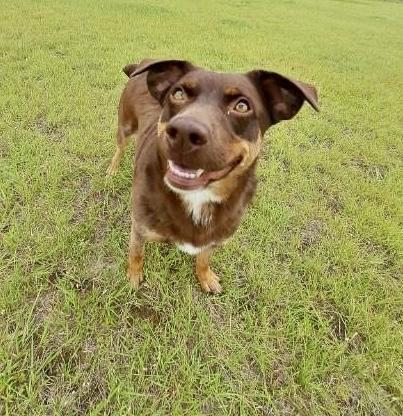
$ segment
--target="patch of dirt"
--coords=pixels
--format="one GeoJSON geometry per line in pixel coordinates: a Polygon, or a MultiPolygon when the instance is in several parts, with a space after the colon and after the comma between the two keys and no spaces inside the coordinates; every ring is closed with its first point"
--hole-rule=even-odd
{"type": "Polygon", "coordinates": [[[55,307],[57,304],[59,299],[59,295],[57,289],[51,289],[47,291],[39,294],[33,311],[33,319],[37,324],[41,324],[49,319],[53,312],[55,307]]]}
{"type": "Polygon", "coordinates": [[[91,191],[91,178],[87,175],[82,175],[80,178],[78,183],[76,187],[77,191],[75,199],[73,203],[73,214],[70,220],[70,223],[77,224],[81,222],[85,218],[85,214],[88,207],[88,201],[90,197],[91,191]]]}
{"type": "Polygon", "coordinates": [[[274,361],[271,367],[270,373],[270,377],[271,385],[276,389],[286,386],[288,379],[287,374],[285,370],[285,364],[280,361],[274,361]]]}
{"type": "Polygon", "coordinates": [[[334,139],[332,138],[326,138],[322,143],[323,147],[327,148],[325,149],[330,149],[332,148],[334,143],[334,139]]]}
{"type": "Polygon", "coordinates": [[[403,414],[403,390],[399,389],[399,387],[390,385],[385,385],[381,386],[382,390],[386,393],[392,405],[396,410],[397,414],[403,414]]]}
{"type": "Polygon", "coordinates": [[[332,196],[328,198],[326,202],[326,205],[329,211],[334,215],[336,215],[340,213],[343,209],[343,203],[336,197],[332,197],[332,196]]]}
{"type": "Polygon", "coordinates": [[[331,194],[328,190],[322,187],[319,188],[319,189],[325,200],[327,209],[331,212],[333,216],[335,216],[341,212],[343,211],[344,206],[342,202],[338,196],[336,195],[331,194]]]}
{"type": "Polygon", "coordinates": [[[323,166],[319,164],[316,164],[315,167],[316,172],[317,172],[322,175],[326,174],[326,168],[323,166]]]}
{"type": "Polygon", "coordinates": [[[58,141],[62,140],[65,136],[65,134],[64,130],[60,127],[54,124],[49,122],[44,116],[37,116],[35,120],[34,121],[34,126],[39,133],[53,141],[58,141]]]}
{"type": "Polygon", "coordinates": [[[300,248],[303,250],[319,242],[325,228],[325,223],[320,220],[310,220],[303,228],[300,235],[300,248]]]}
{"type": "Polygon", "coordinates": [[[282,172],[286,173],[290,172],[291,166],[291,162],[288,160],[284,158],[283,157],[280,161],[280,168],[282,172]]]}
{"type": "Polygon", "coordinates": [[[97,349],[97,345],[95,339],[91,337],[89,337],[84,341],[82,349],[82,354],[91,354],[95,353],[97,349]]]}
{"type": "Polygon", "coordinates": [[[78,279],[80,280],[76,279],[74,282],[74,289],[83,294],[92,291],[96,285],[96,279],[87,276],[85,277],[78,279]]]}
{"type": "Polygon", "coordinates": [[[353,381],[350,381],[351,387],[351,392],[348,398],[339,401],[340,414],[343,416],[358,415],[383,416],[394,414],[401,414],[401,412],[395,413],[390,413],[391,409],[388,405],[385,407],[384,393],[380,387],[376,387],[369,393],[362,389],[362,382],[357,380],[353,381]]]}
{"type": "Polygon", "coordinates": [[[389,247],[385,244],[379,243],[369,240],[362,241],[362,245],[366,253],[377,254],[381,256],[383,260],[382,263],[382,268],[390,272],[391,272],[391,276],[397,280],[401,279],[402,271],[399,265],[398,253],[389,247]]]}
{"type": "Polygon", "coordinates": [[[348,350],[349,352],[358,353],[362,353],[367,351],[366,340],[366,336],[355,331],[350,338],[346,338],[346,340],[348,344],[348,350]]]}
{"type": "Polygon", "coordinates": [[[323,314],[329,322],[330,328],[330,337],[341,342],[345,342],[347,347],[347,351],[353,353],[361,353],[366,351],[366,339],[364,335],[357,332],[351,333],[351,327],[349,333],[349,323],[347,318],[333,303],[329,303],[318,307],[323,311],[323,314]]]}
{"type": "Polygon", "coordinates": [[[48,378],[40,394],[41,399],[44,405],[48,407],[47,415],[53,415],[56,409],[60,410],[64,414],[87,415],[94,407],[98,403],[107,397],[106,375],[100,371],[96,372],[89,372],[85,373],[85,377],[81,377],[79,382],[71,384],[70,380],[66,380],[65,376],[48,378]]]}
{"type": "Polygon", "coordinates": [[[351,166],[357,168],[363,172],[368,176],[373,179],[378,180],[383,180],[386,176],[389,171],[389,167],[385,165],[373,164],[367,162],[360,158],[356,158],[351,160],[351,166]]]}
{"type": "Polygon", "coordinates": [[[348,320],[335,304],[331,302],[322,303],[317,306],[318,309],[321,310],[325,318],[329,321],[330,329],[330,334],[333,339],[340,341],[348,341],[348,320]]]}
{"type": "Polygon", "coordinates": [[[56,285],[59,279],[63,277],[66,273],[67,270],[66,269],[64,265],[60,264],[61,265],[57,265],[49,275],[47,279],[50,284],[52,285],[56,285]]]}
{"type": "Polygon", "coordinates": [[[0,156],[1,158],[5,158],[9,154],[9,150],[8,146],[4,143],[1,143],[0,141],[0,156]]]}
{"type": "Polygon", "coordinates": [[[289,402],[285,400],[278,400],[274,402],[274,409],[275,409],[273,413],[274,415],[289,416],[293,416],[298,415],[300,414],[293,405],[289,402]]]}
{"type": "Polygon", "coordinates": [[[256,406],[256,411],[259,416],[275,416],[276,414],[273,408],[269,405],[260,405],[256,406]]]}
{"type": "Polygon", "coordinates": [[[333,337],[337,339],[342,341],[346,339],[347,333],[347,326],[345,318],[340,314],[335,313],[330,315],[331,323],[331,330],[333,337]]]}
{"type": "Polygon", "coordinates": [[[220,409],[218,403],[213,399],[211,398],[204,401],[203,402],[200,406],[200,411],[201,415],[208,416],[214,416],[218,414],[220,414],[219,409],[220,409]]]}
{"type": "Polygon", "coordinates": [[[258,364],[255,359],[252,355],[248,355],[245,360],[245,364],[243,366],[242,372],[243,378],[249,382],[253,381],[257,382],[261,382],[264,376],[258,364]]]}
{"type": "Polygon", "coordinates": [[[326,205],[329,210],[333,215],[337,215],[338,214],[342,211],[344,207],[343,204],[338,197],[334,196],[328,196],[326,199],[326,205]]]}
{"type": "Polygon", "coordinates": [[[105,375],[95,373],[82,382],[78,390],[77,410],[79,415],[88,415],[95,406],[97,404],[108,396],[108,390],[105,375]]]}
{"type": "Polygon", "coordinates": [[[147,305],[135,306],[134,305],[130,307],[130,315],[131,319],[130,320],[132,324],[134,324],[136,320],[136,319],[148,321],[149,322],[154,326],[158,325],[161,322],[162,318],[161,314],[151,307],[152,306],[147,305]]]}
{"type": "Polygon", "coordinates": [[[341,401],[341,414],[344,415],[348,415],[363,414],[362,411],[361,405],[362,397],[361,392],[357,389],[359,388],[353,388],[351,392],[350,397],[346,400],[341,401]]]}
{"type": "Polygon", "coordinates": [[[199,342],[199,337],[196,333],[196,335],[191,335],[186,339],[185,343],[188,350],[188,351],[192,352],[194,350],[195,346],[197,346],[199,342]]]}
{"type": "Polygon", "coordinates": [[[206,294],[200,290],[199,285],[195,289],[199,291],[199,295],[202,297],[201,301],[206,303],[209,313],[211,320],[215,325],[220,327],[228,325],[228,316],[227,312],[222,304],[220,304],[219,300],[215,299],[212,297],[206,297],[206,294]]]}

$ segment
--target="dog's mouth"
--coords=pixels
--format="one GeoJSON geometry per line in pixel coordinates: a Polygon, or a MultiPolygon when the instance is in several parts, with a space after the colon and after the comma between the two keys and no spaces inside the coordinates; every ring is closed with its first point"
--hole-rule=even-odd
{"type": "Polygon", "coordinates": [[[224,168],[216,171],[206,171],[202,169],[191,169],[185,168],[176,164],[171,160],[168,161],[167,171],[165,177],[169,184],[176,188],[187,190],[193,190],[206,187],[210,182],[220,180],[230,172],[240,161],[239,158],[224,168]]]}

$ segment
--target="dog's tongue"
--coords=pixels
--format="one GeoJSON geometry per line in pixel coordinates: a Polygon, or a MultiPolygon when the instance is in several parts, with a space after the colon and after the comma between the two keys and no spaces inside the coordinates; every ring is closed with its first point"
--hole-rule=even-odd
{"type": "Polygon", "coordinates": [[[185,168],[177,165],[169,159],[168,163],[168,167],[166,175],[167,180],[174,186],[183,189],[189,190],[201,188],[206,186],[210,181],[219,179],[225,175],[232,167],[227,167],[223,169],[216,171],[205,171],[202,169],[198,169],[194,170],[185,168]]]}

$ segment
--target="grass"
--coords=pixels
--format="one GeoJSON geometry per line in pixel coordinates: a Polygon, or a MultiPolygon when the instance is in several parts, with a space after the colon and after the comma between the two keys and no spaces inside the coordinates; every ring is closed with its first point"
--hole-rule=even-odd
{"type": "Polygon", "coordinates": [[[0,1],[0,415],[397,415],[403,413],[402,248],[402,124],[403,8],[399,2],[377,1],[165,1],[27,1],[10,3],[0,1]],[[183,57],[215,70],[242,71],[254,68],[272,69],[314,84],[319,88],[322,111],[317,115],[306,106],[295,120],[273,127],[267,136],[258,171],[260,189],[236,236],[214,256],[213,267],[222,279],[226,293],[216,297],[203,295],[192,272],[192,259],[172,247],[156,244],[147,246],[144,286],[135,294],[124,277],[129,228],[129,206],[132,164],[128,155],[116,177],[107,180],[104,173],[113,152],[117,101],[126,79],[120,68],[145,57],[183,57]]]}

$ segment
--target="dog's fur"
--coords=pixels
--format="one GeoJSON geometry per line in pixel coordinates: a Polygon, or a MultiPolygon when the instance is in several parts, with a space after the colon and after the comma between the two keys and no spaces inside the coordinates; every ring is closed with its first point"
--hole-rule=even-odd
{"type": "Polygon", "coordinates": [[[198,68],[186,61],[175,60],[159,61],[147,59],[138,64],[127,65],[124,70],[129,79],[120,99],[118,118],[117,149],[108,170],[108,174],[113,174],[116,170],[131,135],[136,134],[136,148],[132,198],[132,222],[127,276],[136,288],[143,279],[144,245],[146,241],[164,241],[174,243],[184,251],[196,256],[196,273],[203,290],[207,292],[218,293],[221,289],[218,278],[209,266],[209,258],[213,249],[221,244],[234,233],[248,204],[255,192],[256,184],[255,169],[263,135],[270,126],[280,121],[292,118],[299,110],[305,100],[317,111],[317,95],[314,87],[272,72],[257,70],[242,74],[229,74],[217,73],[198,68]],[[203,169],[201,176],[196,178],[196,169],[203,169]]]}

